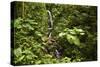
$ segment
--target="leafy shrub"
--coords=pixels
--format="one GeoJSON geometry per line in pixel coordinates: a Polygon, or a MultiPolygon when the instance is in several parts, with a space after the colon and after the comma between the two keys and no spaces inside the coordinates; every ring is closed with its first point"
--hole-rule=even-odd
{"type": "MultiPolygon", "coordinates": [[[[86,61],[97,60],[97,40],[96,21],[96,8],[95,6],[91,6],[65,5],[57,4],[31,3],[26,3],[25,1],[24,6],[25,10],[24,15],[25,16],[24,19],[21,15],[23,14],[20,10],[15,13],[18,14],[14,19],[12,19],[11,25],[14,30],[12,32],[14,36],[14,44],[11,44],[15,46],[12,49],[12,55],[13,61],[12,59],[13,64],[19,65],[24,64],[45,64],[60,63],[75,62],[86,61]],[[48,26],[47,22],[48,22],[47,10],[50,10],[53,17],[54,27],[54,28],[52,31],[52,40],[55,40],[52,42],[50,42],[48,36],[47,37],[48,30],[48,26]],[[14,28],[13,26],[14,24],[14,28]],[[57,57],[58,56],[60,57],[57,57]]],[[[19,2],[19,4],[17,3],[15,7],[17,8],[15,9],[22,9],[22,2],[19,2]]]]}

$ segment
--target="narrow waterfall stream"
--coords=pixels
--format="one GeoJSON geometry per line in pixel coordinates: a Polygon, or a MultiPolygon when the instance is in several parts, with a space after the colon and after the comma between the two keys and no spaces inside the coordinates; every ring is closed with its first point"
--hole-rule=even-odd
{"type": "MultiPolygon", "coordinates": [[[[53,24],[52,16],[50,11],[48,10],[47,9],[48,15],[48,38],[51,39],[52,37],[53,24]]],[[[55,48],[55,52],[54,52],[56,57],[59,58],[60,56],[60,54],[58,50],[56,49],[55,48]]]]}

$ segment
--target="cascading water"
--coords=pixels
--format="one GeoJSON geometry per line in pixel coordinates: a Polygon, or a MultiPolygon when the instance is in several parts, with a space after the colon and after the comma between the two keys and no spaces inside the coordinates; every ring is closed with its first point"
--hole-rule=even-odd
{"type": "MultiPolygon", "coordinates": [[[[48,13],[48,38],[51,39],[52,38],[51,34],[52,35],[53,26],[53,22],[51,13],[48,9],[47,11],[48,13]]],[[[55,51],[55,56],[58,58],[60,58],[60,54],[58,50],[56,48],[55,51]]]]}
{"type": "Polygon", "coordinates": [[[53,22],[51,12],[48,10],[47,9],[48,15],[48,37],[51,37],[51,35],[53,28],[53,22]]]}

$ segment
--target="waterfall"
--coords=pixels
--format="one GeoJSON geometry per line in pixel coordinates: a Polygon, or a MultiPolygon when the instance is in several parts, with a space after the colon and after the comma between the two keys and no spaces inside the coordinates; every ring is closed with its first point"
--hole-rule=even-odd
{"type": "Polygon", "coordinates": [[[56,48],[55,53],[56,57],[59,58],[60,58],[60,54],[56,48]]]}
{"type": "MultiPolygon", "coordinates": [[[[53,27],[53,22],[51,13],[48,9],[47,11],[48,13],[48,38],[51,38],[53,27]]],[[[56,48],[55,52],[55,56],[58,58],[60,58],[60,54],[58,50],[56,48]]]]}
{"type": "Polygon", "coordinates": [[[51,12],[48,10],[47,9],[48,15],[48,37],[51,37],[51,33],[53,28],[53,22],[51,12]]]}

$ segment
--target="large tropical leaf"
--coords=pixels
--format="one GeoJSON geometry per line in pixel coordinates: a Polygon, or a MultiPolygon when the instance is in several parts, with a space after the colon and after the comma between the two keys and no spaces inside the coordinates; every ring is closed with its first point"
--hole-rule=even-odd
{"type": "Polygon", "coordinates": [[[80,45],[80,41],[78,37],[76,36],[70,35],[72,34],[67,34],[67,39],[70,44],[80,45]]]}

